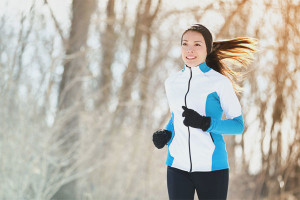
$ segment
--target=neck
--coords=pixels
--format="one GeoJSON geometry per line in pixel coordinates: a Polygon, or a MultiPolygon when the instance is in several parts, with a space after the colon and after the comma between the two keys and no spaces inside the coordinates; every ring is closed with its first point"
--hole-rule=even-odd
{"type": "Polygon", "coordinates": [[[191,67],[186,64],[185,65],[184,69],[186,67],[193,69],[197,69],[197,68],[204,73],[208,72],[211,68],[208,66],[207,66],[206,62],[203,62],[197,65],[198,66],[191,67]]]}
{"type": "Polygon", "coordinates": [[[201,63],[194,66],[190,66],[186,64],[184,64],[188,67],[198,67],[200,65],[205,63],[205,61],[201,62],[201,63]]]}

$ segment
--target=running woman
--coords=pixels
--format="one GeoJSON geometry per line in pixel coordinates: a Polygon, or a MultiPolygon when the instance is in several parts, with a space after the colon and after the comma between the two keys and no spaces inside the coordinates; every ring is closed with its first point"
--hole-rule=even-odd
{"type": "Polygon", "coordinates": [[[153,134],[153,142],[156,147],[160,149],[168,144],[168,153],[166,161],[167,169],[167,184],[168,194],[170,199],[189,199],[194,200],[195,190],[199,199],[226,199],[228,190],[229,178],[229,166],[227,153],[223,135],[233,135],[242,134],[244,130],[244,125],[242,109],[237,95],[242,89],[233,81],[241,75],[228,67],[224,61],[230,61],[234,64],[240,63],[240,66],[245,67],[251,63],[256,47],[257,40],[253,38],[241,37],[228,40],[218,41],[213,42],[212,34],[206,27],[200,24],[195,24],[183,32],[181,39],[181,53],[184,64],[184,68],[165,79],[165,89],[168,102],[171,113],[171,117],[165,128],[157,131],[153,134]],[[222,120],[223,111],[227,119],[222,120]]]}

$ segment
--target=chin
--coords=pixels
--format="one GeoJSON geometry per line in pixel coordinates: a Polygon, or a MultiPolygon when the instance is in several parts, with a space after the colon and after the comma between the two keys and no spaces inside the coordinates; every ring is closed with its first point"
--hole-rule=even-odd
{"type": "Polygon", "coordinates": [[[190,67],[194,67],[198,65],[198,64],[186,62],[186,65],[190,67]]]}

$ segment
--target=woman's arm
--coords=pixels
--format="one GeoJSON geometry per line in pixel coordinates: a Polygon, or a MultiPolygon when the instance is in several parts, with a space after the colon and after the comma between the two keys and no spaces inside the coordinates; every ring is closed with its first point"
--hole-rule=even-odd
{"type": "Polygon", "coordinates": [[[220,101],[221,106],[225,114],[227,119],[226,120],[222,120],[216,119],[212,117],[211,120],[211,124],[207,131],[205,132],[211,132],[219,134],[242,134],[244,130],[244,124],[241,106],[239,101],[234,91],[231,81],[227,78],[222,82],[222,83],[219,88],[218,94],[220,101]]]}
{"type": "Polygon", "coordinates": [[[242,113],[241,115],[232,119],[220,120],[216,120],[218,119],[211,118],[211,124],[209,128],[206,132],[211,132],[219,134],[242,134],[244,130],[244,125],[242,113]]]}

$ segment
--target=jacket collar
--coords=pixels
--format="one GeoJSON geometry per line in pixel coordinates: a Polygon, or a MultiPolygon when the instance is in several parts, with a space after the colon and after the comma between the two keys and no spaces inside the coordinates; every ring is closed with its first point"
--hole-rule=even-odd
{"type": "Polygon", "coordinates": [[[195,71],[195,73],[199,73],[203,74],[211,70],[212,69],[208,66],[207,66],[206,62],[204,62],[195,67],[188,67],[185,63],[184,68],[183,70],[182,68],[182,72],[190,72],[190,70],[186,70],[187,68],[191,68],[193,74],[195,71]]]}

